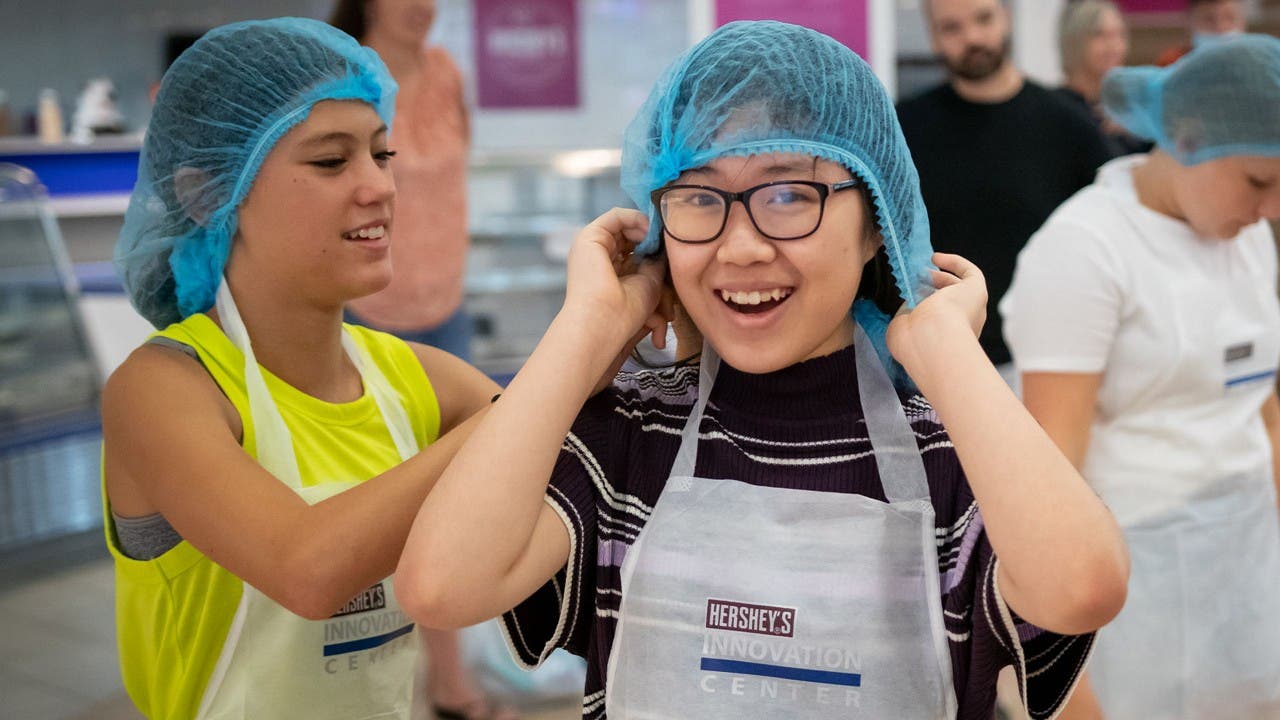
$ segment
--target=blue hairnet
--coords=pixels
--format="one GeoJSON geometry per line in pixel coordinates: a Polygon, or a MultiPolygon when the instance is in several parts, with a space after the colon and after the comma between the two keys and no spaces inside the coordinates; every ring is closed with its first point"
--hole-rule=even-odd
{"type": "MultiPolygon", "coordinates": [[[[660,249],[661,224],[648,195],[687,170],[704,166],[716,158],[782,152],[800,153],[830,160],[844,166],[867,186],[874,205],[876,220],[899,292],[909,309],[933,291],[929,273],[932,253],[926,209],[920,192],[918,176],[889,96],[868,65],[846,46],[812,29],[773,21],[740,21],[724,25],[681,56],[665,71],[625,132],[621,176],[623,188],[650,220],[649,234],[635,252],[648,255],[660,249]]],[[[891,359],[883,341],[888,318],[868,301],[859,301],[856,315],[897,381],[906,377],[891,359]]]]}
{"type": "Polygon", "coordinates": [[[1133,134],[1151,141],[1186,166],[1230,156],[1243,155],[1280,156],[1280,40],[1267,35],[1241,35],[1199,48],[1167,68],[1143,67],[1114,69],[1103,79],[1102,102],[1106,113],[1133,134]]]}
{"type": "Polygon", "coordinates": [[[396,85],[377,54],[326,23],[297,17],[229,24],[208,32],[178,58],[164,76],[148,128],[139,163],[139,173],[115,252],[116,267],[136,309],[158,329],[212,306],[237,226],[237,214],[265,157],[287,131],[306,120],[313,105],[322,100],[359,100],[371,104],[389,128],[392,118],[396,85]]]}

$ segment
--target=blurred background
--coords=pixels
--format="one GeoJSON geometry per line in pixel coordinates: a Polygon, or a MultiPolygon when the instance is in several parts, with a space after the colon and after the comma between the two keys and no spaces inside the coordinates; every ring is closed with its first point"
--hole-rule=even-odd
{"type": "MultiPolygon", "coordinates": [[[[230,21],[286,15],[327,18],[332,4],[323,0],[5,0],[0,5],[0,718],[136,718],[120,687],[114,643],[110,565],[102,539],[98,394],[103,380],[151,329],[130,307],[109,261],[132,185],[153,94],[168,63],[205,30],[230,21]]],[[[475,364],[501,381],[516,371],[558,308],[564,288],[563,258],[575,229],[610,206],[629,204],[618,187],[619,142],[624,127],[661,71],[676,56],[724,20],[772,17],[805,23],[840,38],[867,58],[895,98],[906,97],[945,78],[932,52],[919,0],[514,0],[440,0],[428,43],[445,48],[463,73],[472,137],[467,186],[469,236],[465,286],[475,364]]],[[[1011,0],[1015,18],[1013,58],[1029,77],[1050,86],[1062,83],[1055,28],[1064,0],[1011,0]]],[[[1130,33],[1128,64],[1145,64],[1187,40],[1184,4],[1174,0],[1122,0],[1130,33]]],[[[1250,30],[1280,32],[1280,0],[1245,2],[1250,30]]],[[[577,697],[543,709],[546,717],[575,717],[577,697]]]]}

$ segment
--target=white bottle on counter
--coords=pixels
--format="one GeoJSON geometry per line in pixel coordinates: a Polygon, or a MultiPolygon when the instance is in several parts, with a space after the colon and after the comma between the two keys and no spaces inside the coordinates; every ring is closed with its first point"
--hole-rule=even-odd
{"type": "Polygon", "coordinates": [[[51,88],[46,88],[40,91],[38,106],[38,133],[40,141],[47,144],[56,144],[64,141],[64,129],[61,109],[57,92],[51,88]]]}

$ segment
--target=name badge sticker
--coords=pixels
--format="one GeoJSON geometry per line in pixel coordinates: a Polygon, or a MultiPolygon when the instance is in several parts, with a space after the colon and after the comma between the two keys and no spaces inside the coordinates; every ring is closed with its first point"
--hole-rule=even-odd
{"type": "Polygon", "coordinates": [[[1252,357],[1254,353],[1254,345],[1251,341],[1227,347],[1224,353],[1224,363],[1228,364],[1247,359],[1252,357]]]}

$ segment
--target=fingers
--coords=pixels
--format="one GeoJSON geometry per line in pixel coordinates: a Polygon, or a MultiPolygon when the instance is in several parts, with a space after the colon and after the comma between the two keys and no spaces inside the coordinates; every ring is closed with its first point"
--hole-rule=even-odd
{"type": "Polygon", "coordinates": [[[962,282],[961,278],[948,272],[944,272],[939,270],[930,270],[931,280],[934,288],[939,290],[962,282]]]}
{"type": "Polygon", "coordinates": [[[959,255],[937,252],[932,256],[932,260],[939,269],[955,276],[962,280],[974,277],[982,278],[982,272],[976,265],[959,255]]]}
{"type": "Polygon", "coordinates": [[[650,340],[652,345],[658,349],[665,349],[667,337],[667,322],[660,315],[655,314],[646,321],[646,327],[650,329],[650,340]]]}
{"type": "Polygon", "coordinates": [[[601,245],[611,257],[627,254],[646,237],[648,229],[648,217],[638,210],[623,208],[613,208],[600,216],[585,227],[580,236],[585,241],[601,245]]]}

